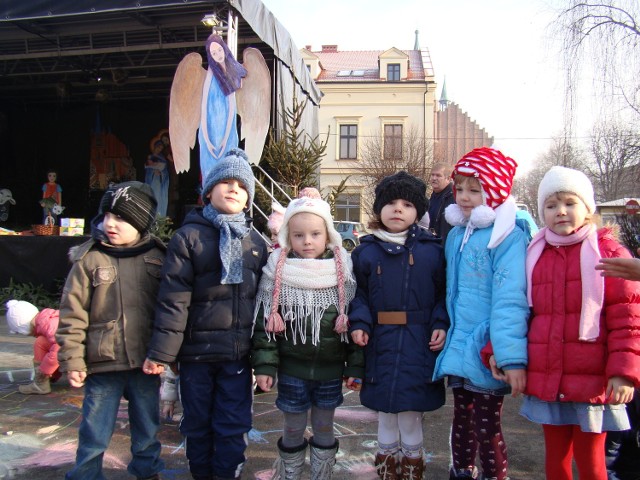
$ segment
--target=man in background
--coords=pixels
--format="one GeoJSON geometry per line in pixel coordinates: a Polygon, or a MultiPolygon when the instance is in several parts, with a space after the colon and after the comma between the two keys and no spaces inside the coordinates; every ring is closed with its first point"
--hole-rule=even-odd
{"type": "Polygon", "coordinates": [[[445,243],[446,237],[452,226],[447,223],[444,216],[444,210],[449,205],[455,203],[452,190],[451,167],[444,163],[436,163],[432,168],[430,178],[430,183],[432,187],[432,193],[430,199],[428,212],[430,220],[429,229],[434,235],[442,238],[442,243],[445,243]]]}

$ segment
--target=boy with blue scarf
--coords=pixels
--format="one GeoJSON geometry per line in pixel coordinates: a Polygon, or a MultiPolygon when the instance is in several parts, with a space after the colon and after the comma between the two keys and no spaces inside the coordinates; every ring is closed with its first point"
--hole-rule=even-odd
{"type": "Polygon", "coordinates": [[[207,206],[191,211],[170,240],[162,276],[152,338],[144,366],[145,373],[161,373],[170,363],[179,362],[181,399],[183,407],[183,418],[179,429],[186,438],[186,453],[194,480],[228,479],[239,478],[245,459],[246,435],[251,428],[252,372],[249,358],[255,298],[262,269],[268,257],[267,245],[250,227],[250,220],[245,210],[253,201],[255,180],[246,155],[241,149],[233,149],[205,175],[202,194],[207,206]]]}

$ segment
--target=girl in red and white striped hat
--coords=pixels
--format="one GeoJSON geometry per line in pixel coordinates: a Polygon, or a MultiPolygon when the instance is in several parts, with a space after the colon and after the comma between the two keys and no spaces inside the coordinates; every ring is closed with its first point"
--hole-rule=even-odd
{"type": "Polygon", "coordinates": [[[447,267],[447,308],[451,323],[444,350],[437,360],[434,380],[448,375],[448,385],[453,388],[454,412],[451,436],[452,464],[449,478],[478,478],[475,462],[478,453],[485,479],[507,480],[507,453],[501,425],[501,414],[504,395],[510,392],[515,396],[524,390],[526,379],[527,351],[526,339],[529,310],[526,295],[525,259],[528,237],[516,223],[516,203],[510,193],[517,165],[514,160],[491,148],[477,148],[468,153],[459,160],[453,170],[455,204],[448,206],[444,218],[454,227],[448,235],[445,247],[447,267]],[[506,381],[497,380],[482,362],[480,351],[490,340],[493,344],[495,361],[504,374],[506,381]]]}

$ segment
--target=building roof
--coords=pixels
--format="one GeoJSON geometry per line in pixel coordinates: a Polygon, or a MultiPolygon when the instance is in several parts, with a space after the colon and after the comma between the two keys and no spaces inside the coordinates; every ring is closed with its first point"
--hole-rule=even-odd
{"type": "MultiPolygon", "coordinates": [[[[387,82],[380,78],[379,58],[385,51],[378,50],[372,51],[339,51],[336,46],[331,46],[335,48],[325,48],[320,51],[310,51],[319,58],[322,71],[316,80],[318,82],[370,82],[374,81],[387,82]]],[[[424,48],[420,50],[399,50],[409,56],[408,81],[424,81],[433,76],[433,68],[429,51],[424,48]]]]}
{"type": "Polygon", "coordinates": [[[634,200],[640,202],[640,198],[638,197],[625,197],[623,198],[609,201],[605,202],[600,202],[596,203],[597,208],[598,207],[624,207],[629,200],[634,200]]]}

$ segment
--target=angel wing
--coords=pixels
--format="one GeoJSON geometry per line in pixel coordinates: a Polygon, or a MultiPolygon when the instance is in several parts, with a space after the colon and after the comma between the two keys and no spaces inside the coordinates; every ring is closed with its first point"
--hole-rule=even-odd
{"type": "Polygon", "coordinates": [[[194,52],[187,55],[182,59],[177,68],[172,85],[170,95],[169,120],[169,132],[175,168],[177,173],[190,170],[190,150],[195,147],[196,133],[200,122],[203,84],[207,72],[202,66],[202,58],[199,54],[194,52]]]}
{"type": "Polygon", "coordinates": [[[242,119],[240,138],[245,140],[245,151],[251,161],[257,164],[260,160],[266,139],[270,123],[271,103],[271,79],[269,70],[263,57],[259,50],[254,48],[245,48],[243,55],[243,65],[248,72],[242,82],[242,86],[236,93],[237,110],[242,119]]]}

